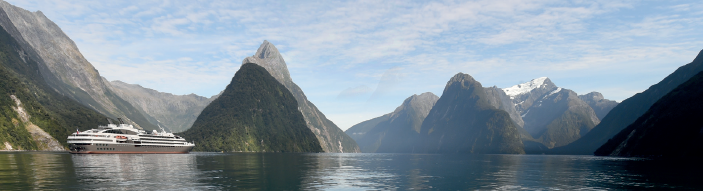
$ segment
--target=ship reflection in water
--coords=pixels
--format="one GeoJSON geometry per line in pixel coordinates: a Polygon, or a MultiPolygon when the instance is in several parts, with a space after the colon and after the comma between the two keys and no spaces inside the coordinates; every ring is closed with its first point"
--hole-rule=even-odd
{"type": "Polygon", "coordinates": [[[502,189],[560,189],[564,190],[613,188],[620,189],[667,188],[701,190],[703,185],[698,184],[700,166],[690,166],[679,163],[634,159],[584,156],[504,155],[424,155],[402,154],[325,154],[259,153],[202,153],[180,154],[128,154],[74,155],[56,152],[0,152],[0,188],[13,190],[48,189],[74,190],[78,189],[137,190],[207,189],[226,190],[252,188],[266,190],[364,190],[375,189],[407,190],[414,189],[447,190],[502,189]]]}

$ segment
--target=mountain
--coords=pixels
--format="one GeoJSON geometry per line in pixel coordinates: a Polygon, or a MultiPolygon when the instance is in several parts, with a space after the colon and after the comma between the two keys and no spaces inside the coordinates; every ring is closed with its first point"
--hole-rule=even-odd
{"type": "Polygon", "coordinates": [[[191,128],[181,134],[196,143],[195,151],[244,151],[267,152],[319,152],[323,151],[317,138],[307,126],[302,114],[298,109],[298,103],[290,92],[262,67],[252,63],[245,63],[240,68],[222,94],[205,107],[191,128]]]}
{"type": "Polygon", "coordinates": [[[98,72],[82,55],[75,44],[59,27],[40,12],[31,12],[12,5],[4,1],[0,1],[0,24],[15,40],[24,52],[20,52],[23,60],[29,58],[37,62],[39,71],[50,87],[61,94],[105,115],[114,118],[122,118],[137,127],[149,130],[158,128],[149,122],[138,110],[112,92],[109,87],[109,83],[105,82],[98,72]]]}
{"type": "MultiPolygon", "coordinates": [[[[77,129],[84,130],[91,129],[107,122],[105,116],[75,101],[56,92],[47,82],[55,79],[46,79],[40,73],[41,65],[33,58],[26,55],[33,50],[24,49],[17,40],[10,35],[4,26],[0,30],[0,150],[45,150],[52,151],[65,150],[67,145],[66,138],[77,129]]],[[[7,19],[6,15],[0,9],[0,20],[7,19]]]]}
{"type": "Polygon", "coordinates": [[[342,152],[351,153],[360,152],[359,148],[354,140],[331,121],[327,119],[323,113],[317,109],[317,108],[312,102],[308,101],[302,89],[293,82],[283,58],[275,46],[267,41],[264,41],[259,48],[254,56],[245,58],[242,63],[255,63],[265,68],[271,75],[288,89],[295,97],[298,103],[300,112],[303,114],[307,125],[317,137],[325,152],[342,152]]]}
{"type": "Polygon", "coordinates": [[[664,157],[668,158],[691,157],[698,157],[703,156],[703,126],[700,122],[700,117],[703,113],[703,78],[703,71],[697,74],[665,95],[657,101],[641,116],[634,122],[621,131],[595,151],[594,155],[664,157]]]}
{"type": "Polygon", "coordinates": [[[414,152],[414,147],[419,140],[420,129],[423,121],[439,98],[431,92],[427,92],[419,95],[413,95],[404,100],[403,103],[392,112],[382,116],[358,124],[353,126],[346,131],[356,142],[359,146],[362,152],[367,153],[410,153],[414,152]]]}
{"type": "Polygon", "coordinates": [[[601,93],[597,92],[593,92],[583,95],[579,95],[579,98],[585,102],[592,108],[599,119],[600,120],[601,120],[611,111],[614,107],[618,105],[618,102],[611,100],[605,99],[601,93]]]}
{"type": "Polygon", "coordinates": [[[561,88],[557,88],[551,92],[534,101],[534,102],[523,115],[523,119],[525,123],[524,129],[538,142],[543,144],[548,148],[552,148],[565,145],[578,139],[589,131],[600,122],[592,108],[578,97],[576,93],[570,90],[561,88]]]}
{"type": "Polygon", "coordinates": [[[517,125],[512,120],[507,112],[497,109],[489,103],[489,98],[481,84],[467,74],[457,73],[446,85],[442,95],[423,122],[421,128],[420,135],[421,143],[417,146],[423,148],[423,152],[434,153],[476,153],[489,154],[493,153],[508,154],[524,154],[523,145],[517,125]]]}
{"type": "Polygon", "coordinates": [[[648,110],[654,103],[665,95],[703,70],[703,49],[694,60],[690,63],[680,67],[671,74],[666,77],[660,82],[651,86],[646,90],[631,97],[623,101],[612,109],[603,119],[601,122],[588,133],[578,140],[568,145],[552,149],[549,153],[558,154],[579,154],[590,155],[611,138],[634,122],[648,110]]]}
{"type": "MultiPolygon", "coordinates": [[[[541,77],[527,82],[516,85],[503,89],[503,90],[509,97],[524,122],[523,128],[521,132],[526,153],[544,153],[548,149],[565,145],[570,143],[578,139],[589,132],[600,120],[591,105],[571,90],[558,87],[547,77],[541,77]]],[[[599,92],[592,92],[586,96],[592,101],[594,106],[602,106],[606,107],[611,104],[609,100],[605,100],[599,92]]],[[[603,108],[599,111],[606,113],[610,110],[603,108]]]]}
{"type": "Polygon", "coordinates": [[[159,92],[155,90],[147,88],[134,84],[130,84],[120,81],[112,81],[109,86],[114,93],[135,107],[153,124],[157,124],[174,132],[181,132],[190,128],[202,110],[211,102],[219,96],[219,94],[208,98],[193,94],[185,95],[174,95],[170,93],[159,92]]]}

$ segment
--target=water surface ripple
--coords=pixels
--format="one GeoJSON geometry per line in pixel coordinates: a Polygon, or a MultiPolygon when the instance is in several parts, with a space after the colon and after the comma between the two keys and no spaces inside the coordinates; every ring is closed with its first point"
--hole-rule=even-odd
{"type": "Polygon", "coordinates": [[[289,153],[202,153],[180,154],[126,154],[78,155],[61,152],[1,152],[0,157],[0,190],[245,190],[537,190],[591,190],[614,189],[680,189],[703,190],[703,183],[698,185],[700,166],[660,161],[626,158],[582,156],[517,155],[423,154],[333,154],[327,153],[311,154],[289,153]]]}

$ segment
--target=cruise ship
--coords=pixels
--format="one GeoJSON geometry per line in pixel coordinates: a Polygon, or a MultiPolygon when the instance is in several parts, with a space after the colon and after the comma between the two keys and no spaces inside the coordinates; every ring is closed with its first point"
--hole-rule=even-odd
{"type": "Polygon", "coordinates": [[[136,129],[132,125],[124,124],[120,118],[120,124],[112,124],[112,121],[106,126],[100,126],[96,129],[87,130],[82,132],[78,131],[68,136],[67,142],[69,145],[70,153],[81,154],[128,154],[161,153],[189,153],[191,149],[195,146],[194,143],[187,142],[184,138],[164,131],[160,132],[153,130],[152,132],[136,129]]]}

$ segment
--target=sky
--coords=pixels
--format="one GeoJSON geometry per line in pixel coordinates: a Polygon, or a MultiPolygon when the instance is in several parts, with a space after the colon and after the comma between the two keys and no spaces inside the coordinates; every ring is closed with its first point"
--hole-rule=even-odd
{"type": "Polygon", "coordinates": [[[265,39],[278,48],[286,62],[293,81],[300,86],[307,96],[327,117],[344,130],[358,123],[391,112],[411,95],[431,92],[440,97],[448,79],[460,72],[469,74],[485,86],[508,87],[540,77],[548,77],[558,86],[583,94],[595,91],[600,92],[608,99],[622,101],[658,82],[679,67],[691,62],[703,48],[703,1],[586,1],[578,0],[532,1],[528,0],[482,1],[255,1],[140,0],[136,1],[6,0],[12,4],[31,11],[40,11],[59,26],[76,44],[83,55],[108,80],[118,80],[165,92],[181,95],[192,93],[207,97],[217,94],[229,83],[245,57],[252,56],[265,39]]]}

